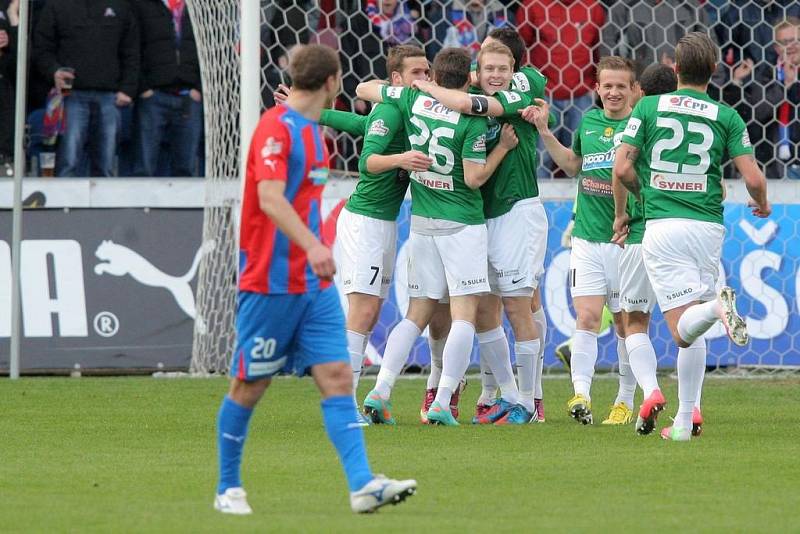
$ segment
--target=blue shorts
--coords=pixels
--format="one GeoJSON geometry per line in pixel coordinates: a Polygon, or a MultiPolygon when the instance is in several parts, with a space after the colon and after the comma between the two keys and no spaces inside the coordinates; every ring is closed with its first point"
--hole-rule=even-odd
{"type": "Polygon", "coordinates": [[[231,366],[231,376],[247,381],[270,377],[280,372],[303,374],[314,365],[335,362],[345,362],[349,364],[344,316],[336,287],[332,285],[324,290],[300,294],[265,295],[251,292],[239,292],[236,324],[237,332],[237,344],[231,366]]]}

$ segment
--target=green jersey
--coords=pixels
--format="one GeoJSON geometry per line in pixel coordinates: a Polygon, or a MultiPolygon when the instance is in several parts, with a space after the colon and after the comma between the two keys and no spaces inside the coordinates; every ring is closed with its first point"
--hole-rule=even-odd
{"type": "Polygon", "coordinates": [[[384,86],[381,90],[383,101],[396,105],[401,112],[411,148],[427,154],[433,161],[428,171],[411,172],[412,214],[423,217],[446,220],[470,225],[484,223],[483,204],[480,192],[469,188],[464,181],[463,159],[485,164],[486,158],[486,134],[487,122],[485,117],[463,115],[444,106],[429,95],[418,90],[409,88],[384,86]]]}
{"type": "Polygon", "coordinates": [[[347,112],[328,110],[323,111],[320,123],[357,135],[364,135],[364,140],[359,162],[359,180],[346,205],[347,211],[377,219],[392,221],[397,219],[408,185],[407,172],[398,168],[379,173],[372,173],[367,170],[366,160],[372,155],[392,155],[404,152],[406,148],[405,132],[399,110],[394,106],[378,103],[367,117],[347,112]],[[354,129],[360,126],[361,131],[354,129]]]}
{"type": "Polygon", "coordinates": [[[545,87],[548,79],[537,69],[531,66],[524,66],[519,71],[514,73],[512,81],[512,88],[515,90],[528,96],[532,103],[537,98],[545,99],[545,87]]]}
{"type": "MultiPolygon", "coordinates": [[[[629,218],[629,233],[626,239],[626,244],[641,244],[644,235],[645,225],[643,209],[643,205],[632,193],[627,192],[627,201],[626,212],[629,218]]],[[[617,127],[614,136],[614,142],[615,150],[621,143],[622,136],[628,121],[622,121],[617,127]]],[[[640,172],[639,165],[637,165],[637,176],[640,172]]]]}
{"type": "Polygon", "coordinates": [[[498,143],[502,124],[509,123],[513,126],[519,141],[518,145],[506,155],[496,170],[489,179],[481,188],[484,205],[484,214],[486,218],[498,217],[510,211],[515,203],[524,199],[537,197],[539,193],[536,175],[538,134],[536,128],[521,117],[519,111],[530,105],[531,101],[527,95],[518,91],[499,91],[493,95],[503,106],[503,116],[488,119],[487,140],[487,150],[491,150],[498,143]]]}
{"type": "Polygon", "coordinates": [[[613,236],[614,206],[611,177],[615,154],[614,133],[620,124],[624,124],[627,119],[609,119],[601,109],[593,109],[584,114],[578,129],[574,134],[573,152],[583,160],[578,178],[578,195],[573,236],[593,242],[609,242],[613,236]]]}
{"type": "Polygon", "coordinates": [[[690,89],[682,89],[669,94],[648,96],[638,102],[624,131],[622,141],[641,150],[636,168],[645,170],[638,176],[642,186],[645,219],[684,218],[723,224],[721,165],[725,151],[732,158],[753,153],[745,123],[735,110],[710,98],[706,94],[690,89]]]}

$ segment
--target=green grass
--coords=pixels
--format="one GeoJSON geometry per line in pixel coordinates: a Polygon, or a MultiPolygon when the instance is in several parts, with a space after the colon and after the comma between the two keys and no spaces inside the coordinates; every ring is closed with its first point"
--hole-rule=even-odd
{"type": "MultiPolygon", "coordinates": [[[[294,531],[301,532],[379,530],[383,532],[572,531],[668,530],[739,531],[798,531],[800,435],[798,381],[707,380],[704,395],[705,435],[689,443],[665,443],[656,436],[636,437],[632,428],[582,427],[567,417],[564,403],[570,393],[569,383],[563,379],[545,381],[547,424],[522,427],[424,427],[418,424],[418,406],[425,383],[419,380],[401,380],[395,392],[397,427],[373,427],[365,430],[373,470],[395,477],[415,477],[420,491],[406,503],[371,516],[352,515],[341,470],[322,427],[317,395],[311,380],[278,379],[254,415],[245,452],[243,477],[255,515],[229,518],[211,508],[216,475],[215,414],[227,384],[222,380],[156,380],[148,378],[0,380],[0,527],[1,531],[148,532],[294,531]]],[[[616,380],[597,380],[594,387],[595,411],[601,417],[616,390],[616,380]]],[[[472,381],[462,404],[465,422],[480,388],[472,381]]],[[[669,415],[677,408],[675,383],[665,380],[669,415]]],[[[362,396],[374,381],[368,378],[361,389],[362,396]]]]}

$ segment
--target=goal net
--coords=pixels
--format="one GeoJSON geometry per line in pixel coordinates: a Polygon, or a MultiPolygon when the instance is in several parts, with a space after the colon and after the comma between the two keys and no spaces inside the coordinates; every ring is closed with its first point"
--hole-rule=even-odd
{"type": "MultiPolygon", "coordinates": [[[[591,63],[602,55],[615,54],[635,59],[638,71],[656,61],[671,63],[678,38],[688,31],[708,31],[721,47],[720,67],[712,81],[710,95],[736,108],[746,121],[759,159],[769,178],[800,178],[797,150],[800,128],[788,126],[782,114],[789,94],[777,76],[776,66],[798,53],[794,17],[800,15],[800,4],[773,5],[767,10],[756,0],[732,3],[669,1],[590,2],[586,12],[567,14],[558,2],[549,10],[537,9],[538,1],[456,0],[452,2],[399,0],[188,0],[201,62],[205,102],[207,190],[203,236],[206,253],[200,269],[197,300],[197,317],[191,370],[196,373],[225,373],[233,350],[237,255],[236,217],[238,213],[240,125],[240,8],[254,2],[260,7],[260,100],[262,108],[273,104],[272,95],[278,84],[289,81],[285,72],[291,47],[299,43],[318,42],[339,50],[343,69],[343,91],[336,103],[338,108],[366,114],[368,106],[355,98],[355,86],[363,80],[386,76],[383,56],[392,45],[407,43],[423,45],[430,59],[443,46],[463,46],[475,52],[488,30],[508,25],[518,29],[526,44],[525,63],[536,65],[548,76],[548,93],[558,118],[557,134],[567,146],[580,114],[594,103],[591,63]]],[[[786,202],[767,223],[748,217],[741,181],[727,168],[729,196],[726,218],[727,235],[721,266],[729,284],[742,296],[742,310],[747,315],[754,341],[746,350],[733,347],[718,328],[709,334],[709,365],[769,369],[800,364],[800,338],[794,334],[800,319],[797,314],[798,226],[800,197],[793,182],[770,182],[776,201],[786,202]]],[[[551,225],[542,294],[549,325],[545,365],[550,371],[563,369],[552,353],[556,345],[571,336],[575,320],[565,280],[570,251],[561,247],[560,237],[570,218],[575,182],[555,177],[546,161],[540,166],[540,188],[551,225]]],[[[325,129],[335,177],[326,190],[323,208],[328,239],[335,239],[335,219],[353,186],[352,176],[357,172],[360,138],[325,129]]],[[[388,334],[406,311],[404,243],[408,232],[408,204],[401,210],[395,282],[368,345],[368,361],[379,364],[388,334]]],[[[663,368],[675,366],[675,350],[661,315],[655,313],[651,334],[663,368]]],[[[601,338],[598,366],[609,368],[616,366],[615,335],[607,331],[601,338]]],[[[409,363],[415,367],[428,367],[430,359],[424,338],[415,345],[409,363]]]]}

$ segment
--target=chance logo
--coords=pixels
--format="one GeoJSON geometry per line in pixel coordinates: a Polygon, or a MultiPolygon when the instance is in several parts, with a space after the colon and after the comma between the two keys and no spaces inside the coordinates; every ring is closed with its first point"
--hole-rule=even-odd
{"type": "Polygon", "coordinates": [[[203,255],[211,251],[215,246],[215,241],[207,241],[198,250],[191,266],[186,274],[178,277],[169,275],[161,271],[139,254],[131,249],[108,240],[101,243],[94,254],[101,262],[94,266],[94,271],[97,275],[108,274],[119,276],[129,275],[136,281],[146,286],[164,288],[170,292],[178,305],[190,318],[195,319],[196,311],[194,296],[190,283],[196,273],[203,255]]]}

